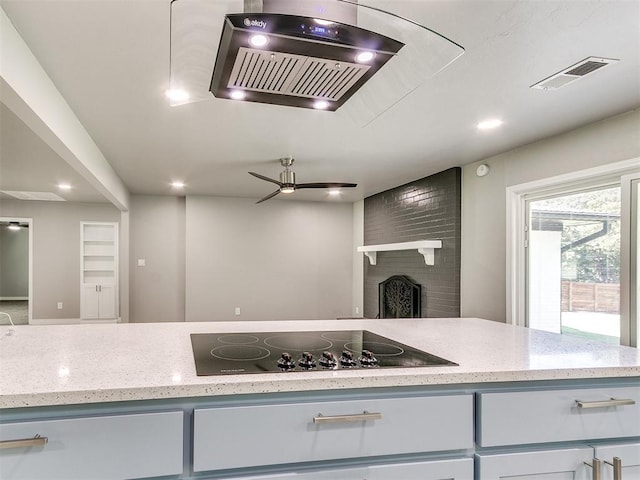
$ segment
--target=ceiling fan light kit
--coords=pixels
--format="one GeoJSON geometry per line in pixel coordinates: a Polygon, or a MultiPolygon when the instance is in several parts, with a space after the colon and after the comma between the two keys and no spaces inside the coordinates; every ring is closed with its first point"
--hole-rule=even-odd
{"type": "Polygon", "coordinates": [[[306,183],[296,184],[295,179],[295,173],[290,168],[295,160],[291,157],[280,158],[280,163],[286,169],[280,173],[279,181],[254,172],[247,172],[255,177],[268,182],[276,184],[279,188],[275,191],[255,203],[261,203],[272,198],[280,193],[292,193],[296,190],[314,188],[312,189],[325,188],[333,189],[346,188],[355,188],[358,184],[339,182],[326,182],[306,183]]]}

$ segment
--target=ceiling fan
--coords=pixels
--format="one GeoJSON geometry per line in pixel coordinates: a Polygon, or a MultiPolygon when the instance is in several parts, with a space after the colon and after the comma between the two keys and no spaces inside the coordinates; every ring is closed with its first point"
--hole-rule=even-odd
{"type": "Polygon", "coordinates": [[[254,172],[247,172],[255,177],[278,185],[279,189],[261,199],[257,203],[261,203],[281,193],[292,193],[296,190],[300,189],[319,188],[352,188],[358,185],[353,183],[333,182],[295,183],[295,174],[290,168],[295,160],[291,157],[280,158],[280,163],[286,169],[280,175],[280,180],[278,181],[254,172]]]}

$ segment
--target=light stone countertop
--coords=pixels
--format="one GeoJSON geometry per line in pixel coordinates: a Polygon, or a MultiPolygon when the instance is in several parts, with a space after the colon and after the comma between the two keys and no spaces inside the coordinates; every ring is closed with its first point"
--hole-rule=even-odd
{"type": "Polygon", "coordinates": [[[7,326],[0,327],[0,408],[9,408],[222,395],[400,386],[468,384],[472,383],[634,377],[640,378],[640,350],[475,319],[406,319],[362,320],[160,323],[41,326],[16,326],[14,335],[7,336],[7,326]],[[347,330],[365,329],[456,362],[459,366],[326,371],[209,376],[196,376],[189,333],[221,332],[347,330]]]}

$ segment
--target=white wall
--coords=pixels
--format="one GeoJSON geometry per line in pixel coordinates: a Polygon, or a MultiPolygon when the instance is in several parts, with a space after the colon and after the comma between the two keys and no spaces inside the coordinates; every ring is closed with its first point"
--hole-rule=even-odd
{"type": "Polygon", "coordinates": [[[80,221],[100,221],[119,222],[121,212],[111,204],[26,201],[0,199],[0,216],[11,217],[32,218],[33,238],[33,308],[32,313],[34,319],[76,319],[80,317],[80,221]],[[63,310],[57,310],[57,302],[63,302],[63,310]]]}
{"type": "Polygon", "coordinates": [[[130,275],[130,322],[169,322],[184,321],[185,281],[185,197],[133,195],[131,199],[131,210],[130,214],[131,226],[129,271],[130,275]],[[138,259],[145,260],[145,267],[138,266],[138,259]]]}
{"type": "Polygon", "coordinates": [[[257,206],[253,200],[221,197],[188,196],[186,202],[186,321],[324,319],[351,316],[353,283],[353,204],[283,201],[271,201],[257,206]],[[241,316],[235,316],[235,307],[241,307],[241,316]]]}
{"type": "Polygon", "coordinates": [[[461,294],[461,315],[479,317],[505,322],[506,317],[506,188],[510,186],[616,162],[640,157],[640,110],[635,110],[477,162],[463,167],[461,294]],[[475,170],[480,163],[489,164],[491,171],[486,177],[476,177],[475,170]]]}

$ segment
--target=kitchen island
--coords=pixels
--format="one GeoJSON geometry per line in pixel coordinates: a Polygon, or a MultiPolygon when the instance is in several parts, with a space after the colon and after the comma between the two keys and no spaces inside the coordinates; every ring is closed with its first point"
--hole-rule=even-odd
{"type": "MultiPolygon", "coordinates": [[[[72,436],[91,427],[116,445],[113,455],[122,457],[123,470],[109,471],[109,465],[74,465],[75,478],[133,478],[173,475],[177,478],[300,478],[392,478],[497,478],[505,464],[532,462],[528,456],[543,457],[549,474],[567,470],[567,463],[582,476],[590,468],[598,448],[617,448],[628,476],[640,471],[640,350],[511,326],[478,319],[389,319],[361,320],[70,325],[17,327],[10,337],[0,330],[0,414],[0,441],[57,430],[72,436]],[[319,330],[367,330],[458,363],[452,366],[196,376],[190,333],[314,331],[319,330]],[[147,447],[142,453],[137,447],[143,441],[147,447]],[[239,451],[243,445],[251,454],[239,451]]],[[[0,451],[0,472],[3,478],[73,478],[63,467],[59,476],[33,477],[33,471],[52,471],[48,454],[64,458],[64,441],[0,451]],[[29,456],[36,470],[22,470],[26,464],[16,452],[29,456]]],[[[92,446],[80,435],[76,445],[85,459],[92,459],[92,446]]],[[[528,473],[513,468],[526,479],[528,473]]]]}

